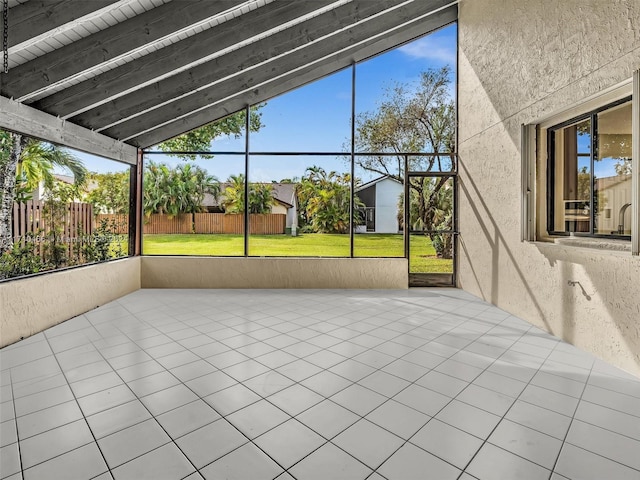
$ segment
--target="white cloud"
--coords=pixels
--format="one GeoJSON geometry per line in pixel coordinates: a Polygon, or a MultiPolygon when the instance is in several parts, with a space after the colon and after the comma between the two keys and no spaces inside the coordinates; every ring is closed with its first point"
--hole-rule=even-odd
{"type": "Polygon", "coordinates": [[[441,38],[425,37],[416,41],[410,43],[400,48],[399,51],[413,58],[424,59],[445,64],[455,65],[456,61],[456,54],[455,45],[446,37],[441,38]]]}

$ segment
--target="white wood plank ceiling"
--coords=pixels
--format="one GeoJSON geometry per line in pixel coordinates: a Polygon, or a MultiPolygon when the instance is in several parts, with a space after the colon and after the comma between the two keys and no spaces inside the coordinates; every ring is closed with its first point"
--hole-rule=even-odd
{"type": "Polygon", "coordinates": [[[263,101],[448,24],[457,18],[457,0],[9,0],[8,24],[9,74],[0,74],[0,95],[137,147],[145,148],[232,113],[247,105],[263,101]]]}

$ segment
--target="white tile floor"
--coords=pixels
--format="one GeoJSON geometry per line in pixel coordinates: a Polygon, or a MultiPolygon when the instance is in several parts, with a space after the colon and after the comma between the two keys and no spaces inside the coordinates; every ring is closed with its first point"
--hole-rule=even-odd
{"type": "Polygon", "coordinates": [[[445,480],[584,479],[605,480],[640,479],[640,381],[500,310],[461,291],[452,289],[414,289],[407,291],[268,291],[142,290],[1,350],[0,477],[14,479],[238,479],[407,480],[415,478],[445,480]]]}

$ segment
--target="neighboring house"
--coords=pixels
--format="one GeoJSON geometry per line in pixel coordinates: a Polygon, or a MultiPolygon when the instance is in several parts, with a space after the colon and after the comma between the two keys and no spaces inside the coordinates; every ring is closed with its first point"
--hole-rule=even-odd
{"type": "Polygon", "coordinates": [[[596,226],[599,233],[630,235],[631,229],[631,216],[630,199],[632,198],[631,191],[631,175],[618,175],[614,176],[595,179],[595,189],[599,203],[596,218],[596,226]]]}
{"type": "MultiPolygon", "coordinates": [[[[271,208],[271,214],[286,214],[286,228],[290,229],[294,224],[297,228],[297,204],[295,192],[296,184],[290,183],[270,183],[273,189],[274,203],[271,208]]],[[[224,199],[224,194],[222,192],[219,198],[215,199],[211,194],[206,194],[202,206],[209,212],[223,212],[221,205],[224,199]]],[[[224,192],[228,184],[221,184],[221,191],[224,192]]]]}
{"type": "Polygon", "coordinates": [[[365,208],[361,209],[365,220],[365,225],[357,226],[356,233],[399,233],[398,210],[398,200],[404,189],[403,183],[389,176],[385,175],[364,184],[356,188],[356,192],[361,201],[365,204],[365,208]]]}
{"type": "Polygon", "coordinates": [[[297,222],[298,214],[297,210],[296,183],[272,183],[275,203],[272,207],[272,213],[284,213],[287,215],[286,222],[286,228],[290,230],[294,225],[297,229],[297,222]]]}

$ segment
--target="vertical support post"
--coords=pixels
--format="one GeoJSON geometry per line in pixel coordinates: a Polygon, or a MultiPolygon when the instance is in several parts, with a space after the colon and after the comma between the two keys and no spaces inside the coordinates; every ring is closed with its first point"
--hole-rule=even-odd
{"type": "Polygon", "coordinates": [[[596,133],[598,129],[597,123],[598,119],[598,114],[591,114],[590,131],[591,140],[590,171],[590,201],[589,208],[590,224],[589,231],[590,235],[595,235],[596,211],[595,204],[597,200],[596,184],[594,171],[595,169],[595,162],[598,155],[598,143],[596,133]]]}
{"type": "Polygon", "coordinates": [[[249,202],[249,169],[250,129],[250,105],[247,104],[245,111],[245,174],[244,197],[244,255],[246,258],[249,254],[249,233],[250,225],[249,202]]]}
{"type": "Polygon", "coordinates": [[[351,104],[351,147],[350,156],[351,160],[350,179],[350,257],[354,258],[354,237],[355,223],[354,219],[355,211],[355,204],[354,200],[355,190],[355,139],[356,129],[355,125],[356,105],[356,64],[353,62],[352,67],[351,104]]]}
{"type": "Polygon", "coordinates": [[[633,79],[632,110],[632,185],[631,208],[631,225],[632,255],[636,256],[640,255],[640,68],[634,72],[633,79]]]}
{"type": "Polygon", "coordinates": [[[455,118],[454,153],[453,157],[455,176],[453,180],[454,184],[453,229],[454,231],[452,240],[453,248],[453,257],[452,262],[453,266],[452,283],[454,287],[458,287],[458,278],[459,256],[458,258],[460,233],[459,226],[459,183],[460,179],[459,174],[459,159],[458,155],[459,135],[459,96],[460,74],[460,30],[459,25],[456,21],[456,60],[455,69],[456,73],[455,82],[455,118]]]}
{"type": "Polygon", "coordinates": [[[404,208],[403,215],[403,223],[404,249],[405,257],[408,261],[408,269],[410,273],[410,197],[409,174],[408,176],[409,168],[408,155],[404,155],[404,199],[403,204],[404,208]]]}
{"type": "Polygon", "coordinates": [[[142,245],[143,229],[142,225],[143,217],[143,151],[138,148],[136,164],[130,167],[130,185],[129,208],[128,237],[128,254],[131,256],[140,256],[142,253],[142,245]]]}
{"type": "Polygon", "coordinates": [[[458,163],[457,152],[451,156],[455,165],[454,170],[455,174],[452,178],[453,186],[452,229],[452,286],[457,287],[458,249],[459,223],[459,175],[457,163],[458,163]]]}

